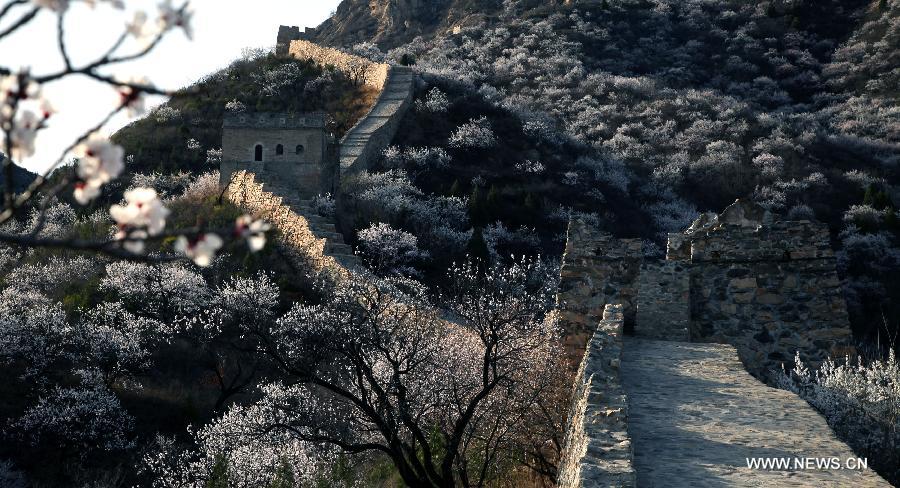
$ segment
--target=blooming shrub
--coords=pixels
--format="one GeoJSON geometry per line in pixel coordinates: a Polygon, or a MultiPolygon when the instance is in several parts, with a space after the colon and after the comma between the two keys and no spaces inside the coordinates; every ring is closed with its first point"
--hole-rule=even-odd
{"type": "Polygon", "coordinates": [[[92,371],[79,371],[80,385],[73,387],[57,387],[48,395],[43,397],[21,417],[12,422],[11,427],[29,443],[56,443],[62,448],[84,450],[97,448],[107,451],[127,449],[134,445],[130,437],[130,432],[133,425],[133,418],[125,412],[119,400],[105,385],[97,373],[92,371]]]}
{"type": "Polygon", "coordinates": [[[333,217],[335,212],[336,204],[334,199],[330,193],[317,195],[312,199],[311,206],[315,214],[326,217],[333,217]]]}
{"type": "Polygon", "coordinates": [[[450,136],[448,143],[449,147],[459,149],[480,148],[482,149],[492,147],[496,142],[496,138],[488,120],[486,116],[481,116],[466,123],[458,127],[456,131],[450,136]]]}
{"type": "Polygon", "coordinates": [[[446,94],[436,87],[434,87],[430,90],[429,90],[424,101],[420,100],[416,100],[416,108],[418,111],[436,114],[447,113],[449,106],[449,100],[446,94]]]}
{"type": "Polygon", "coordinates": [[[780,387],[797,393],[822,413],[835,431],[859,453],[867,457],[875,468],[890,480],[897,481],[900,477],[900,364],[892,350],[886,360],[877,359],[864,363],[860,357],[853,363],[848,357],[841,363],[828,358],[815,373],[796,354],[793,368],[789,372],[783,369],[776,377],[776,383],[780,387]]]}
{"type": "Polygon", "coordinates": [[[418,248],[418,239],[413,235],[407,232],[393,228],[387,223],[376,223],[358,232],[360,254],[369,264],[372,269],[381,274],[392,274],[415,275],[415,271],[411,266],[415,262],[428,256],[418,248]]]}

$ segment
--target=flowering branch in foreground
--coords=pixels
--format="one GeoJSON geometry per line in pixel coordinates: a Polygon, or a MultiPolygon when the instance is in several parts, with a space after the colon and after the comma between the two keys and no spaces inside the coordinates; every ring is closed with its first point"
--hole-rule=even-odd
{"type": "MultiPolygon", "coordinates": [[[[41,195],[37,224],[29,234],[0,234],[0,241],[20,246],[64,248],[93,251],[129,259],[162,259],[143,257],[146,242],[176,236],[175,249],[201,266],[208,265],[228,237],[246,240],[252,252],[262,248],[269,225],[243,215],[232,228],[213,231],[191,229],[170,233],[163,232],[168,211],[151,188],[136,188],[126,192],[124,204],[111,206],[110,213],[118,228],[112,240],[93,240],[49,238],[39,236],[46,222],[46,212],[54,197],[71,187],[73,197],[79,204],[86,205],[101,195],[103,186],[119,177],[124,169],[124,149],[98,133],[114,115],[126,109],[131,117],[142,115],[145,109],[144,94],[172,94],[154,87],[146,78],[135,78],[125,81],[97,72],[101,68],[141,58],[151,52],[168,32],[176,28],[182,29],[188,38],[192,38],[191,15],[187,1],[178,8],[169,0],[160,3],[156,23],[151,23],[145,11],[136,11],[132,20],[126,22],[122,34],[101,56],[82,66],[74,66],[65,41],[66,15],[77,0],[12,0],[0,8],[0,19],[30,5],[30,10],[0,33],[0,39],[29,24],[43,9],[57,15],[56,30],[58,49],[64,64],[60,70],[34,77],[28,69],[16,71],[0,66],[0,158],[5,180],[0,224],[7,222],[41,195]],[[114,87],[119,93],[119,102],[104,119],[77,137],[44,173],[33,180],[23,192],[15,194],[13,159],[20,160],[33,156],[38,135],[48,124],[55,111],[51,103],[42,96],[44,85],[73,75],[82,75],[114,87]],[[53,188],[48,188],[49,177],[71,153],[77,160],[74,171],[65,173],[53,188]],[[120,49],[129,38],[143,44],[139,51],[129,54],[119,54],[120,49]]],[[[123,0],[79,0],[92,8],[98,3],[109,3],[113,8],[124,10],[123,0]]]]}

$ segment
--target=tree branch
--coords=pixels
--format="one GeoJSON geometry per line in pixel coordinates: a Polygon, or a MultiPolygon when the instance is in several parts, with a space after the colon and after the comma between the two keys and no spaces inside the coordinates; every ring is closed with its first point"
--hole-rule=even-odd
{"type": "Polygon", "coordinates": [[[40,7],[35,7],[29,12],[24,15],[10,26],[6,30],[0,31],[0,40],[17,30],[32,20],[40,11],[40,7]]]}

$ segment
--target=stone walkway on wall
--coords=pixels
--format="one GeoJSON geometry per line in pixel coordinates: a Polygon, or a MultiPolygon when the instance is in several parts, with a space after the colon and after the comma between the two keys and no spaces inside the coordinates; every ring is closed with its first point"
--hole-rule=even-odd
{"type": "Polygon", "coordinates": [[[415,75],[410,67],[392,66],[383,90],[372,109],[340,140],[341,173],[367,169],[373,159],[378,157],[394,136],[401,117],[411,102],[415,75]]]}
{"type": "Polygon", "coordinates": [[[733,347],[721,344],[675,342],[626,338],[621,365],[621,375],[628,401],[628,430],[633,446],[637,486],[641,488],[677,487],[850,487],[891,486],[872,471],[832,470],[767,471],[747,469],[746,458],[838,457],[843,461],[856,456],[848,446],[836,438],[824,419],[812,407],[793,393],[768,387],[746,372],[733,347]]]}

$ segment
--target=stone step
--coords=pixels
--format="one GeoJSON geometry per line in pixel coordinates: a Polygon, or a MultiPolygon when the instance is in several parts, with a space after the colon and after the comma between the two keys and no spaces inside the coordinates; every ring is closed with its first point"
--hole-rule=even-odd
{"type": "Polygon", "coordinates": [[[347,254],[352,255],[353,251],[352,247],[348,245],[341,242],[326,241],[325,250],[324,248],[325,253],[330,255],[339,254],[347,254]]]}
{"type": "Polygon", "coordinates": [[[327,254],[332,257],[340,264],[344,267],[350,269],[357,268],[361,267],[362,264],[360,260],[357,256],[349,254],[327,254]]]}
{"type": "Polygon", "coordinates": [[[311,229],[318,238],[322,238],[326,239],[330,242],[337,244],[344,244],[343,235],[339,233],[335,232],[320,231],[313,229],[311,229]]]}
{"type": "Polygon", "coordinates": [[[315,232],[337,233],[336,226],[332,223],[318,223],[320,222],[315,223],[309,222],[309,228],[315,232]]]}

